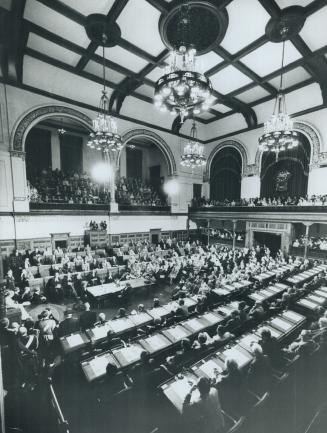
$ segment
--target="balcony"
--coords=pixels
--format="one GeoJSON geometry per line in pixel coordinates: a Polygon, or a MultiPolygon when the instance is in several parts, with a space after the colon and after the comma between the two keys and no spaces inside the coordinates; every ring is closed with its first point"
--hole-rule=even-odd
{"type": "Polygon", "coordinates": [[[227,220],[231,219],[244,220],[265,220],[289,222],[300,222],[304,221],[308,222],[327,223],[327,206],[244,206],[209,206],[205,207],[189,207],[189,214],[190,218],[201,219],[216,219],[227,220]]]}
{"type": "MultiPolygon", "coordinates": [[[[37,213],[47,213],[51,210],[51,213],[61,213],[65,214],[74,213],[74,214],[78,213],[107,214],[110,210],[110,204],[79,204],[75,203],[73,204],[58,202],[59,203],[31,202],[30,203],[30,211],[37,213]]],[[[131,205],[119,204],[119,211],[123,214],[130,214],[128,213],[137,214],[157,214],[155,213],[164,214],[170,214],[170,206],[155,206],[131,205]]]]}

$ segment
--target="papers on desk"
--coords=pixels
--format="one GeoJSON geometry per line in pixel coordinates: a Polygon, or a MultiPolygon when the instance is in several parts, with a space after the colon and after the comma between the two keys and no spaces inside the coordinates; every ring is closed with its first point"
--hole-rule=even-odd
{"type": "Polygon", "coordinates": [[[260,291],[260,294],[264,295],[267,299],[268,298],[272,296],[273,294],[268,290],[263,289],[263,290],[260,291]]]}
{"type": "Polygon", "coordinates": [[[107,357],[103,356],[102,357],[98,357],[93,359],[89,362],[89,365],[92,370],[95,377],[99,377],[105,375],[106,373],[106,368],[108,364],[108,362],[107,357]]]}
{"type": "Polygon", "coordinates": [[[71,348],[75,347],[79,345],[83,345],[84,343],[84,342],[80,334],[76,334],[66,337],[66,340],[70,348],[71,348]]]}
{"type": "Polygon", "coordinates": [[[130,328],[134,328],[135,326],[133,322],[130,319],[126,318],[122,318],[120,319],[116,319],[109,322],[110,328],[111,328],[113,332],[118,333],[126,330],[130,328]]]}
{"type": "Polygon", "coordinates": [[[288,310],[283,313],[282,316],[296,323],[297,323],[303,320],[304,318],[303,316],[293,311],[288,310]]]}
{"type": "Polygon", "coordinates": [[[275,293],[276,294],[280,293],[281,289],[281,288],[278,287],[276,283],[276,286],[269,286],[268,288],[270,291],[275,293]]]}
{"type": "Polygon", "coordinates": [[[169,311],[163,307],[158,307],[150,310],[148,310],[148,314],[152,316],[155,320],[156,319],[160,318],[159,319],[168,315],[169,311]]]}
{"type": "Polygon", "coordinates": [[[95,340],[106,338],[108,331],[110,328],[109,324],[106,324],[101,326],[92,328],[92,331],[91,329],[93,336],[91,337],[95,340]]]}
{"type": "Polygon", "coordinates": [[[167,330],[172,337],[176,340],[180,340],[184,338],[188,337],[189,334],[186,329],[181,326],[177,325],[177,326],[172,328],[168,328],[167,330]]]}
{"type": "Polygon", "coordinates": [[[308,308],[312,310],[313,310],[317,309],[318,305],[317,304],[306,299],[301,299],[303,300],[298,301],[298,305],[299,304],[308,308]]]}
{"type": "Polygon", "coordinates": [[[215,314],[211,312],[210,312],[203,314],[202,318],[206,320],[211,324],[213,324],[217,323],[222,320],[215,314]]]}
{"type": "Polygon", "coordinates": [[[147,313],[143,312],[139,313],[132,315],[129,317],[132,322],[136,325],[141,325],[147,323],[148,323],[153,320],[152,319],[147,313]]]}
{"type": "Polygon", "coordinates": [[[290,323],[278,317],[275,318],[270,321],[271,325],[274,325],[286,332],[287,332],[291,329],[293,325],[290,323]]]}
{"type": "Polygon", "coordinates": [[[221,306],[219,306],[218,309],[218,311],[220,311],[226,316],[227,316],[231,315],[232,309],[227,307],[221,306]]]}
{"type": "Polygon", "coordinates": [[[140,346],[133,345],[129,347],[120,348],[122,349],[113,350],[112,352],[115,356],[119,355],[124,358],[124,364],[128,365],[137,361],[140,359],[140,355],[143,350],[144,349],[140,346]]]}
{"type": "Polygon", "coordinates": [[[220,373],[222,372],[222,368],[216,363],[212,360],[208,360],[208,361],[199,366],[199,370],[201,370],[204,374],[210,378],[215,378],[217,372],[220,373]]]}
{"type": "Polygon", "coordinates": [[[189,392],[192,386],[190,382],[192,381],[186,377],[185,377],[181,379],[178,379],[172,383],[169,387],[169,392],[173,391],[178,397],[183,403],[184,401],[186,396],[189,392]]]}
{"type": "MultiPolygon", "coordinates": [[[[158,351],[168,346],[167,345],[171,344],[165,337],[159,334],[146,338],[144,341],[151,346],[153,352],[158,351]]],[[[140,343],[142,344],[142,340],[140,343]]]]}
{"type": "Polygon", "coordinates": [[[319,290],[317,290],[313,293],[319,295],[320,297],[327,298],[327,292],[325,291],[319,290]]]}
{"type": "Polygon", "coordinates": [[[251,354],[247,356],[237,348],[235,347],[232,348],[224,351],[223,354],[227,359],[234,359],[237,363],[239,367],[240,368],[241,368],[247,364],[249,363],[249,362],[252,358],[251,354]]]}
{"type": "Polygon", "coordinates": [[[205,327],[198,318],[194,318],[189,320],[185,322],[184,321],[184,325],[186,325],[190,327],[193,331],[194,332],[198,331],[204,328],[205,327]]]}
{"type": "Polygon", "coordinates": [[[247,350],[251,350],[251,344],[253,343],[257,343],[261,340],[260,339],[257,335],[253,334],[249,334],[245,336],[239,341],[239,344],[247,349],[247,350]]]}
{"type": "Polygon", "coordinates": [[[324,304],[326,301],[326,299],[322,297],[317,296],[313,294],[311,295],[309,295],[308,298],[309,299],[319,304],[324,304]]]}
{"type": "Polygon", "coordinates": [[[254,293],[249,296],[250,298],[260,302],[264,300],[266,298],[262,295],[257,293],[254,293]]]}

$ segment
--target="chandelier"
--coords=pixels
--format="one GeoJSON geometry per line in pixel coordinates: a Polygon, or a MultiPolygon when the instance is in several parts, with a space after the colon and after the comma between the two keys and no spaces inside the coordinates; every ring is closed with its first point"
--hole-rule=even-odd
{"type": "Polygon", "coordinates": [[[181,42],[177,49],[171,52],[170,57],[169,64],[166,68],[165,73],[156,83],[154,96],[155,106],[164,112],[168,111],[173,115],[179,114],[183,124],[185,118],[193,114],[197,114],[208,109],[214,98],[212,96],[212,85],[209,79],[203,74],[196,70],[196,49],[188,43],[190,31],[190,17],[188,5],[182,5],[180,9],[180,17],[177,31],[181,34],[181,42]]]}
{"type": "Polygon", "coordinates": [[[60,126],[57,130],[57,132],[59,136],[62,136],[67,133],[66,129],[64,129],[63,119],[61,117],[61,121],[60,126]]]}
{"type": "Polygon", "coordinates": [[[194,119],[191,130],[191,136],[192,138],[185,143],[183,153],[181,157],[181,165],[185,167],[192,168],[203,167],[206,163],[206,159],[204,155],[204,146],[198,142],[197,137],[197,131],[194,119]]]}
{"type": "MultiPolygon", "coordinates": [[[[298,146],[299,142],[299,133],[293,129],[293,121],[287,113],[285,95],[283,92],[283,72],[285,48],[285,40],[283,41],[282,58],[282,63],[280,80],[280,84],[275,102],[273,113],[269,119],[264,125],[264,133],[259,139],[259,150],[264,152],[268,151],[276,153],[276,160],[278,160],[279,153],[293,148],[298,146]]],[[[288,29],[282,29],[281,34],[285,33],[286,35],[288,29]]]]}
{"type": "Polygon", "coordinates": [[[111,151],[119,151],[123,146],[122,139],[118,132],[117,124],[114,118],[110,115],[109,108],[109,100],[106,89],[105,62],[105,45],[108,37],[103,33],[103,86],[102,95],[100,99],[98,115],[93,121],[93,132],[90,133],[89,140],[87,144],[90,148],[98,150],[108,154],[111,151]]]}

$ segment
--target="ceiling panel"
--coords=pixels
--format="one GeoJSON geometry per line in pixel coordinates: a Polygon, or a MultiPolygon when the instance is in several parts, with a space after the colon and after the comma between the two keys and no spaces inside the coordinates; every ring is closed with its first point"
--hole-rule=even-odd
{"type": "Polygon", "coordinates": [[[214,89],[223,94],[226,94],[251,82],[251,79],[242,73],[234,67],[230,65],[212,76],[210,78],[214,89]]]}
{"type": "Polygon", "coordinates": [[[89,39],[83,27],[62,15],[34,0],[27,0],[24,12],[24,18],[42,27],[44,27],[49,31],[59,35],[63,38],[75,43],[80,46],[87,47],[89,43],[89,39]]]}
{"type": "MultiPolygon", "coordinates": [[[[311,77],[309,73],[303,68],[302,67],[298,67],[284,74],[283,75],[283,87],[286,88],[298,83],[302,82],[311,77]]],[[[268,82],[271,84],[277,89],[279,88],[280,78],[280,76],[278,76],[268,82]]]]}
{"type": "Polygon", "coordinates": [[[225,112],[231,111],[231,108],[219,103],[214,105],[210,108],[212,108],[222,113],[227,113],[225,112]]]}
{"type": "Polygon", "coordinates": [[[209,70],[223,61],[223,59],[218,55],[212,51],[209,52],[209,53],[196,57],[196,61],[197,69],[198,70],[203,73],[207,72],[209,70]]]}
{"type": "Polygon", "coordinates": [[[215,117],[212,113],[208,112],[203,112],[197,115],[200,119],[210,120],[214,118],[215,117]]]}
{"type": "Polygon", "coordinates": [[[260,86],[256,86],[251,89],[236,96],[237,98],[238,99],[245,103],[250,103],[257,100],[269,95],[269,92],[268,92],[260,86]]]}
{"type": "Polygon", "coordinates": [[[148,97],[153,98],[154,94],[154,88],[148,85],[142,85],[136,89],[136,92],[148,97]]]}
{"type": "Polygon", "coordinates": [[[311,50],[316,50],[327,44],[327,30],[326,26],[327,20],[327,5],[314,14],[308,17],[302,30],[300,34],[311,50]]]}
{"type": "Polygon", "coordinates": [[[94,13],[107,14],[110,10],[115,0],[98,0],[94,1],[86,0],[61,0],[61,2],[74,9],[86,16],[94,13]]]}
{"type": "MultiPolygon", "coordinates": [[[[103,74],[103,66],[99,63],[93,61],[89,61],[84,69],[84,71],[92,74],[102,78],[103,74]]],[[[106,79],[116,84],[117,84],[122,81],[125,77],[125,75],[119,73],[109,68],[106,68],[106,79]]]]}
{"type": "Polygon", "coordinates": [[[287,7],[297,5],[295,6],[300,6],[304,7],[308,5],[313,1],[311,0],[275,0],[278,5],[281,9],[283,9],[287,7]]]}
{"type": "MultiPolygon", "coordinates": [[[[146,60],[145,60],[134,54],[118,46],[113,47],[105,49],[105,57],[109,60],[132,71],[132,72],[137,73],[141,71],[147,64],[146,60]]],[[[99,47],[95,52],[102,57],[102,47],[99,47]]]]}
{"type": "Polygon", "coordinates": [[[62,62],[66,63],[71,66],[76,66],[81,56],[56,44],[53,43],[35,34],[30,32],[27,43],[27,47],[37,51],[62,62]]]}
{"type": "Polygon", "coordinates": [[[265,27],[270,17],[270,16],[257,0],[233,0],[227,7],[229,18],[229,25],[225,36],[221,44],[226,50],[233,54],[263,35],[265,32],[265,27]]]}
{"type": "MultiPolygon", "coordinates": [[[[23,81],[25,84],[62,96],[98,107],[102,89],[102,85],[58,68],[52,66],[46,63],[30,57],[28,56],[24,56],[23,81]]],[[[108,88],[108,97],[110,98],[112,91],[108,88]]]]}
{"type": "MultiPolygon", "coordinates": [[[[282,43],[276,43],[268,42],[256,50],[247,55],[241,59],[242,63],[243,63],[259,75],[261,76],[265,76],[277,70],[281,67],[282,53],[282,43]]],[[[284,65],[291,63],[301,58],[301,55],[291,42],[287,41],[285,44],[285,56],[284,65]]]]}
{"type": "Polygon", "coordinates": [[[156,82],[165,72],[164,68],[156,67],[154,70],[149,73],[146,77],[154,82],[156,82]]]}
{"type": "Polygon", "coordinates": [[[147,52],[154,56],[159,55],[165,48],[161,40],[158,28],[158,23],[160,15],[160,12],[144,0],[129,0],[129,1],[118,18],[117,22],[121,28],[122,33],[122,37],[147,52]]]}

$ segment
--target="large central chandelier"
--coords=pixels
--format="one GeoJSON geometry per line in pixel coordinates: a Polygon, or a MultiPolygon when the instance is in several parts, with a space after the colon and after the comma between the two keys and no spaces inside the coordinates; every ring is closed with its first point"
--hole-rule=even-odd
{"type": "Polygon", "coordinates": [[[207,110],[213,99],[211,95],[212,91],[212,85],[209,79],[203,74],[196,70],[196,49],[189,44],[190,24],[189,6],[183,4],[180,9],[180,17],[178,27],[181,43],[170,55],[169,65],[166,67],[165,74],[156,82],[154,99],[155,105],[163,112],[168,111],[173,115],[180,115],[182,124],[186,117],[207,110]]]}
{"type": "Polygon", "coordinates": [[[105,45],[108,37],[103,33],[103,86],[102,95],[100,99],[98,115],[93,121],[93,132],[90,133],[89,140],[87,144],[90,148],[98,150],[108,154],[111,151],[119,151],[123,146],[122,139],[118,132],[117,124],[114,118],[110,115],[109,106],[109,99],[107,95],[106,86],[105,63],[105,45]]]}
{"type": "MultiPolygon", "coordinates": [[[[283,91],[283,72],[285,48],[285,40],[283,41],[282,58],[282,63],[280,80],[280,84],[275,102],[273,113],[269,119],[264,125],[264,133],[259,139],[259,149],[264,152],[268,151],[276,153],[276,161],[278,158],[279,153],[298,146],[299,142],[299,133],[293,129],[293,121],[287,113],[285,95],[283,91]]],[[[282,32],[287,32],[287,29],[283,29],[282,32]]]]}
{"type": "Polygon", "coordinates": [[[206,163],[206,159],[204,155],[204,146],[198,142],[197,137],[197,130],[196,125],[194,119],[191,130],[191,139],[185,143],[183,153],[181,157],[181,164],[182,166],[194,169],[195,168],[204,166],[206,163]]]}

